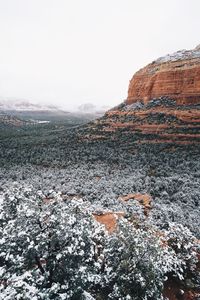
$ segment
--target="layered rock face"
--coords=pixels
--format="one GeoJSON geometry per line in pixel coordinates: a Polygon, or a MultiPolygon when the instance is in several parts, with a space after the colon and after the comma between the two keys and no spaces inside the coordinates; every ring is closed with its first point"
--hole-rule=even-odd
{"type": "Polygon", "coordinates": [[[90,137],[96,139],[109,139],[112,132],[112,138],[115,138],[115,132],[118,136],[128,136],[132,134],[132,140],[136,143],[172,143],[186,145],[200,143],[200,48],[198,47],[193,50],[187,51],[179,51],[173,54],[158,59],[137,72],[130,81],[128,92],[128,96],[125,102],[109,111],[100,119],[90,126],[90,137]]]}
{"type": "Polygon", "coordinates": [[[191,51],[180,51],[174,54],[158,59],[136,73],[131,80],[129,85],[128,96],[126,103],[131,104],[137,102],[138,100],[143,101],[146,105],[152,98],[158,98],[162,96],[167,96],[175,100],[178,105],[193,104],[200,103],[200,52],[199,47],[191,51]]]}

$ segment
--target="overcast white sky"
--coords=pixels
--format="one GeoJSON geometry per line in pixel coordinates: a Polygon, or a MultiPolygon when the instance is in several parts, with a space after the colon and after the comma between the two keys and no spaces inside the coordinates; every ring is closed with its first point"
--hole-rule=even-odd
{"type": "Polygon", "coordinates": [[[116,105],[126,98],[129,81],[136,70],[158,57],[177,50],[194,48],[200,41],[199,31],[200,27],[200,0],[52,0],[0,0],[0,98],[16,98],[29,99],[33,101],[57,104],[69,109],[87,102],[99,105],[116,105]]]}

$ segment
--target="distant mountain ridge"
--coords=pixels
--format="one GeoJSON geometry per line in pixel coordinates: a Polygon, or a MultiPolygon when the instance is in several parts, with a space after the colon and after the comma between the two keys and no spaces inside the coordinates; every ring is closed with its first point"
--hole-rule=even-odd
{"type": "Polygon", "coordinates": [[[53,105],[47,105],[35,103],[25,100],[0,100],[0,111],[8,111],[12,110],[21,111],[53,111],[62,110],[58,107],[53,105]]]}
{"type": "Polygon", "coordinates": [[[110,106],[102,106],[98,105],[100,106],[95,105],[92,103],[83,103],[85,104],[81,104],[78,108],[77,112],[89,114],[103,115],[104,113],[110,109],[110,106]]]}
{"type": "Polygon", "coordinates": [[[22,100],[12,99],[14,100],[6,99],[0,99],[0,113],[1,115],[0,120],[0,124],[4,126],[21,127],[27,125],[31,125],[52,123],[62,123],[69,126],[74,126],[84,124],[90,121],[100,117],[104,114],[107,109],[102,107],[101,109],[91,103],[87,103],[80,105],[76,111],[67,111],[57,106],[53,105],[48,105],[36,103],[26,100],[22,100]]]}

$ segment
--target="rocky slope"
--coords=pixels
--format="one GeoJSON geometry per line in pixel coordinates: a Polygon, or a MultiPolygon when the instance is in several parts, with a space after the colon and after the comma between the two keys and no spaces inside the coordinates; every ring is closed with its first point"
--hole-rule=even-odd
{"type": "Polygon", "coordinates": [[[9,127],[7,128],[12,127],[19,127],[32,124],[30,121],[28,121],[22,120],[14,116],[11,116],[4,113],[0,113],[0,128],[9,127]]]}
{"type": "Polygon", "coordinates": [[[123,132],[123,135],[129,134],[133,134],[136,143],[164,143],[187,144],[200,143],[200,48],[198,47],[193,50],[188,51],[184,50],[158,59],[137,72],[130,81],[128,92],[128,96],[125,102],[109,111],[100,119],[94,124],[90,124],[89,132],[91,138],[109,138],[110,132],[115,133],[123,132]]]}

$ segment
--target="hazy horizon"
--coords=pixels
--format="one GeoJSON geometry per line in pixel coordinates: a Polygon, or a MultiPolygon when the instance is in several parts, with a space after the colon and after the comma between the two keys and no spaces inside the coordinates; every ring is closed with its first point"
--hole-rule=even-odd
{"type": "Polygon", "coordinates": [[[173,0],[166,1],[154,0],[150,1],[146,0],[135,1],[131,0],[122,1],[118,0],[102,1],[87,0],[83,1],[51,0],[0,0],[0,37],[1,41],[0,54],[0,99],[17,99],[28,100],[38,103],[54,104],[67,109],[72,109],[86,103],[92,103],[98,106],[115,106],[126,98],[129,80],[137,70],[158,57],[183,49],[192,49],[200,43],[197,30],[200,26],[200,20],[199,16],[200,4],[198,0],[173,0]]]}

